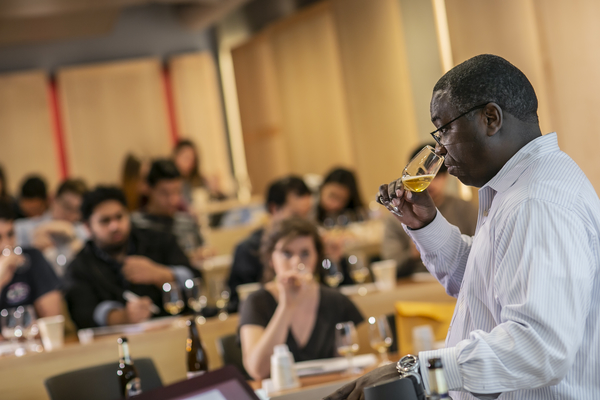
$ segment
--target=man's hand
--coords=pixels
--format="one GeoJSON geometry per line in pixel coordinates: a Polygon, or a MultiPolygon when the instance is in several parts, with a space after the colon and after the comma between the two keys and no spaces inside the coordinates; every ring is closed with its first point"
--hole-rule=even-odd
{"type": "Polygon", "coordinates": [[[160,287],[166,282],[174,280],[173,272],[169,268],[156,263],[148,258],[143,256],[128,256],[125,260],[122,270],[124,277],[130,282],[136,284],[151,284],[160,287]]]}
{"type": "Polygon", "coordinates": [[[376,201],[387,207],[391,205],[398,207],[403,216],[399,217],[394,214],[398,220],[407,226],[412,229],[419,229],[429,224],[436,216],[437,210],[433,200],[426,190],[421,193],[412,192],[405,189],[400,179],[398,180],[380,186],[376,201]]]}
{"type": "Polygon", "coordinates": [[[149,297],[145,296],[133,301],[128,301],[126,304],[126,310],[127,318],[129,323],[138,323],[143,322],[151,318],[152,314],[151,309],[153,302],[149,297]]]}
{"type": "Polygon", "coordinates": [[[352,400],[360,400],[364,399],[364,394],[363,392],[364,388],[395,378],[399,379],[399,375],[396,369],[396,364],[394,363],[375,369],[354,381],[342,387],[332,394],[324,398],[323,400],[341,400],[345,399],[352,400]]]}
{"type": "Polygon", "coordinates": [[[20,255],[16,255],[11,252],[11,255],[5,256],[0,253],[0,290],[8,284],[13,278],[15,272],[17,268],[25,262],[24,256],[20,255]]]}
{"type": "Polygon", "coordinates": [[[56,246],[55,239],[66,242],[70,242],[76,239],[76,236],[74,226],[70,223],[66,221],[54,220],[45,223],[41,225],[33,232],[32,245],[36,248],[42,251],[50,247],[56,246]]]}

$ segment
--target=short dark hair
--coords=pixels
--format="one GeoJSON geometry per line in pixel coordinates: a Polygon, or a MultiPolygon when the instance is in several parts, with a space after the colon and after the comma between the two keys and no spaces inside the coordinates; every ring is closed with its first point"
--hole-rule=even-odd
{"type": "Polygon", "coordinates": [[[298,196],[306,196],[312,194],[310,190],[302,178],[294,175],[291,175],[274,182],[268,187],[266,195],[266,205],[268,212],[271,206],[281,207],[284,206],[287,200],[287,196],[292,193],[298,196]]]}
{"type": "Polygon", "coordinates": [[[82,179],[67,179],[62,182],[58,188],[56,193],[56,197],[58,197],[65,193],[72,193],[80,196],[84,196],[87,191],[87,186],[82,179]]]}
{"type": "Polygon", "coordinates": [[[11,202],[4,200],[0,200],[0,220],[10,221],[14,221],[17,217],[16,212],[14,208],[14,206],[11,202]]]}
{"type": "MultiPolygon", "coordinates": [[[[431,143],[426,143],[419,146],[420,147],[415,148],[411,156],[410,155],[410,160],[416,156],[425,146],[430,146],[433,148],[435,148],[437,144],[434,142],[429,142],[431,143]]],[[[447,172],[447,168],[444,163],[442,163],[438,172],[439,173],[445,173],[447,172]]]]}
{"type": "Polygon", "coordinates": [[[152,162],[150,170],[147,177],[147,182],[150,187],[154,187],[159,181],[164,180],[171,180],[181,178],[181,175],[173,161],[166,159],[159,159],[152,162]]]}
{"type": "Polygon", "coordinates": [[[317,264],[315,267],[315,275],[319,277],[321,271],[320,267],[324,257],[324,245],[316,225],[312,222],[304,218],[298,217],[292,217],[274,222],[266,231],[262,237],[260,251],[260,257],[264,267],[262,279],[264,284],[274,278],[275,273],[270,261],[273,253],[278,242],[283,239],[290,241],[299,237],[309,237],[313,240],[317,254],[317,264]]]}
{"type": "Polygon", "coordinates": [[[81,205],[82,218],[84,221],[88,221],[97,206],[106,201],[112,200],[120,203],[125,207],[127,207],[125,196],[122,190],[117,187],[111,186],[98,186],[93,190],[86,193],[83,198],[82,207],[81,205]]]}
{"type": "Polygon", "coordinates": [[[438,91],[446,92],[449,100],[457,109],[457,113],[462,113],[476,106],[493,102],[497,104],[506,112],[527,123],[538,123],[537,113],[538,101],[533,87],[523,72],[502,57],[489,54],[482,54],[467,60],[453,68],[440,78],[433,89],[434,93],[438,91]]]}
{"type": "Polygon", "coordinates": [[[20,197],[28,199],[40,199],[47,200],[47,187],[45,182],[43,178],[37,175],[33,175],[26,178],[21,187],[20,197]]]}

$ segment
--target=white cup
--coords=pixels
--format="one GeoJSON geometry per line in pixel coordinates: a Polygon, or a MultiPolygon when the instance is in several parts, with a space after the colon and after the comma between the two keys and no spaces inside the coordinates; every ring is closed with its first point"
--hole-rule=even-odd
{"type": "Polygon", "coordinates": [[[40,332],[41,339],[45,350],[50,351],[60,348],[64,345],[64,316],[60,315],[50,317],[40,318],[37,321],[40,332]]]}
{"type": "Polygon", "coordinates": [[[77,333],[80,344],[84,345],[92,343],[94,340],[94,333],[93,329],[79,329],[77,333]]]}
{"type": "Polygon", "coordinates": [[[396,285],[396,266],[397,264],[395,260],[383,260],[371,264],[371,269],[373,273],[375,280],[375,284],[377,288],[381,291],[389,291],[394,289],[396,285]]]}

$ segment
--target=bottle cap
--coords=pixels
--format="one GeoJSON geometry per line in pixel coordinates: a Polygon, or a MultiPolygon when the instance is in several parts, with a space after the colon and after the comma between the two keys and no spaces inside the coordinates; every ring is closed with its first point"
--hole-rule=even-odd
{"type": "Polygon", "coordinates": [[[274,348],[274,353],[277,354],[285,354],[289,353],[289,349],[287,345],[285,344],[279,344],[281,345],[276,345],[274,348]]]}
{"type": "Polygon", "coordinates": [[[127,341],[128,341],[126,337],[121,337],[117,339],[118,344],[127,343],[127,341]]]}

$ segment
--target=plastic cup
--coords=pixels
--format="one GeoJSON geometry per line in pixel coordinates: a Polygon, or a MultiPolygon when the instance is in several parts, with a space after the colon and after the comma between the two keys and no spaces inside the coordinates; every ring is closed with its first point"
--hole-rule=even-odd
{"type": "Polygon", "coordinates": [[[94,331],[91,329],[79,329],[77,333],[80,344],[85,345],[93,342],[94,340],[94,331]]]}
{"type": "Polygon", "coordinates": [[[375,280],[375,284],[377,288],[381,291],[388,291],[393,290],[396,286],[396,266],[397,264],[395,260],[383,260],[371,264],[371,269],[373,273],[375,280]]]}
{"type": "Polygon", "coordinates": [[[41,339],[45,350],[50,351],[60,348],[64,345],[64,317],[60,315],[50,317],[40,318],[37,321],[40,332],[41,339]]]}

